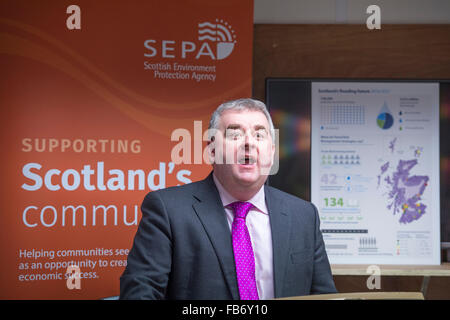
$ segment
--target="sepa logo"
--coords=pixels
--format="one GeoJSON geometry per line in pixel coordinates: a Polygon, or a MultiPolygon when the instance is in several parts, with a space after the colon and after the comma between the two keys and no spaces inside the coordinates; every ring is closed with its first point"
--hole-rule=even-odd
{"type": "Polygon", "coordinates": [[[207,22],[198,23],[198,41],[184,41],[178,42],[174,40],[162,40],[160,41],[152,39],[145,40],[144,45],[146,51],[143,56],[150,58],[154,57],[171,58],[180,58],[184,59],[192,57],[199,59],[204,56],[208,57],[213,60],[222,60],[228,57],[232,53],[236,43],[236,36],[234,31],[231,26],[223,20],[216,19],[215,23],[207,22]]]}
{"type": "Polygon", "coordinates": [[[201,23],[198,24],[199,30],[198,29],[199,36],[198,40],[202,41],[204,40],[208,40],[216,43],[216,59],[221,60],[226,58],[230,55],[234,48],[236,41],[236,36],[234,33],[234,31],[228,23],[220,19],[220,24],[217,18],[215,24],[207,22],[201,23]]]}

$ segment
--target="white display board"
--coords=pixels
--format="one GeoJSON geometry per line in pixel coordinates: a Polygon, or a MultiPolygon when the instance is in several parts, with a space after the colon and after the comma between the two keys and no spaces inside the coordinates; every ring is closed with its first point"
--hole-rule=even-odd
{"type": "Polygon", "coordinates": [[[330,263],[335,264],[440,264],[439,131],[439,83],[391,82],[312,82],[311,131],[311,200],[318,208],[321,221],[321,227],[330,263]]]}

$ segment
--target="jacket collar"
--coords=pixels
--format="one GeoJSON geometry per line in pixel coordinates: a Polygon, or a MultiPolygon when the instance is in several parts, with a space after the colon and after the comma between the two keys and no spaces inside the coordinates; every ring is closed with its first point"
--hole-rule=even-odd
{"type": "Polygon", "coordinates": [[[231,232],[230,232],[226,218],[226,214],[222,205],[219,193],[214,183],[213,178],[211,173],[207,178],[197,185],[198,186],[193,195],[196,200],[193,205],[193,207],[203,226],[209,239],[211,242],[217,256],[228,287],[234,300],[239,300],[239,295],[232,244],[231,232]]]}
{"type": "Polygon", "coordinates": [[[288,261],[288,256],[290,248],[290,243],[291,221],[290,216],[284,201],[279,197],[277,192],[272,188],[268,186],[265,186],[265,191],[267,207],[269,212],[272,237],[273,255],[274,289],[275,297],[280,297],[282,294],[286,265],[288,261]]]}

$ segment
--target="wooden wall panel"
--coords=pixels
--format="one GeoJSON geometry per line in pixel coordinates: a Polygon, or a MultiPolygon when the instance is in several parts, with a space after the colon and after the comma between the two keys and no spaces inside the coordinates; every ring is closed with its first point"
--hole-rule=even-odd
{"type": "Polygon", "coordinates": [[[258,99],[264,100],[265,77],[341,78],[360,78],[431,79],[450,79],[450,25],[382,25],[382,30],[368,30],[365,25],[272,25],[256,24],[254,28],[253,89],[253,96],[258,99]]]}

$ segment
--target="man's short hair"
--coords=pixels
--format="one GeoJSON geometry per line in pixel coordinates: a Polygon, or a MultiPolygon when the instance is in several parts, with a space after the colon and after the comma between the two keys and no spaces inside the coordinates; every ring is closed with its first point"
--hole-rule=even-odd
{"type": "Polygon", "coordinates": [[[259,111],[263,113],[267,119],[270,127],[270,133],[272,138],[272,142],[276,141],[275,140],[275,131],[273,123],[270,115],[265,104],[259,100],[248,98],[243,98],[234,100],[223,103],[216,109],[212,115],[210,120],[208,129],[218,129],[220,118],[223,113],[228,110],[239,111],[249,111],[247,110],[255,111],[259,111]]]}

